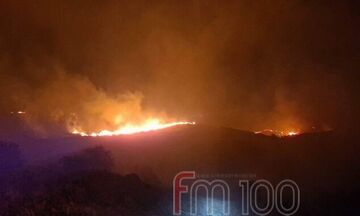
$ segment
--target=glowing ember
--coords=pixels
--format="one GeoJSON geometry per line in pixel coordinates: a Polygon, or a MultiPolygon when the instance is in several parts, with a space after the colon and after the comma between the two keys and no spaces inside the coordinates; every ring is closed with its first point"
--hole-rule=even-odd
{"type": "Polygon", "coordinates": [[[17,114],[22,115],[27,113],[23,111],[17,111],[15,112],[9,112],[12,114],[17,114]]]}
{"type": "Polygon", "coordinates": [[[264,130],[253,132],[256,134],[261,134],[269,136],[273,136],[274,135],[279,137],[294,136],[298,135],[301,133],[298,131],[293,130],[285,131],[279,131],[270,129],[266,129],[264,130]]]}
{"type": "Polygon", "coordinates": [[[100,136],[109,136],[120,135],[133,134],[137,133],[146,132],[162,129],[171,127],[179,125],[193,125],[196,123],[194,122],[185,122],[185,121],[166,123],[162,123],[162,121],[158,119],[150,119],[145,122],[145,123],[137,125],[133,124],[128,124],[119,128],[118,129],[113,131],[107,130],[102,130],[98,132],[87,133],[76,129],[72,130],[72,134],[77,134],[83,136],[91,136],[95,137],[100,136]]]}
{"type": "Polygon", "coordinates": [[[291,131],[286,133],[288,134],[286,135],[290,136],[294,136],[299,134],[299,132],[291,131]]]}

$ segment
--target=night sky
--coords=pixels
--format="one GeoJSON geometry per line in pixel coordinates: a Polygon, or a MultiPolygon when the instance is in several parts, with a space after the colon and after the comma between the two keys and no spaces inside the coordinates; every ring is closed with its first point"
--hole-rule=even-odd
{"type": "Polygon", "coordinates": [[[49,129],[48,124],[60,129],[75,119],[87,125],[106,125],[113,113],[120,111],[129,118],[136,118],[150,112],[211,125],[232,127],[246,130],[294,128],[309,130],[313,127],[323,130],[343,128],[358,128],[359,117],[360,67],[360,1],[283,0],[263,1],[244,0],[240,1],[152,1],[145,0],[125,1],[80,0],[76,1],[64,0],[55,1],[39,0],[30,1],[16,0],[10,1],[0,0],[0,115],[7,116],[11,112],[21,110],[26,111],[25,121],[30,127],[42,131],[49,129]]]}

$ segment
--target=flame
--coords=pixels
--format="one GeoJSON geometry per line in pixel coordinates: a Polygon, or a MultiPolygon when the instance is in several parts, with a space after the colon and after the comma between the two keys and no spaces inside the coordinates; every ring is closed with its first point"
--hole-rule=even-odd
{"type": "Polygon", "coordinates": [[[13,114],[17,114],[22,115],[27,113],[24,111],[19,111],[13,112],[13,111],[9,113],[13,114]]]}
{"type": "Polygon", "coordinates": [[[264,129],[264,130],[253,132],[256,134],[261,134],[270,136],[273,135],[280,137],[295,136],[300,134],[302,133],[298,130],[293,130],[281,131],[269,129],[264,129]]]}
{"type": "Polygon", "coordinates": [[[124,125],[113,131],[109,130],[100,130],[102,131],[88,133],[78,129],[73,129],[71,133],[76,134],[82,136],[90,136],[94,137],[101,136],[108,136],[125,135],[151,131],[158,130],[175,126],[180,125],[193,125],[197,123],[193,122],[188,122],[184,121],[165,123],[159,119],[155,118],[150,118],[143,123],[141,124],[128,124],[124,125]]]}
{"type": "Polygon", "coordinates": [[[291,131],[287,132],[287,135],[290,136],[294,136],[299,134],[299,132],[295,131],[291,131]]]}

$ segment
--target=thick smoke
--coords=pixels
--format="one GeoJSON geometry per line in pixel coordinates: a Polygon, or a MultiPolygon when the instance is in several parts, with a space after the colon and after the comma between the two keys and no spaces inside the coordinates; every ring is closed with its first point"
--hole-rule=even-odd
{"type": "MultiPolygon", "coordinates": [[[[136,124],[153,115],[149,110],[144,110],[142,103],[142,93],[123,92],[122,94],[114,96],[109,96],[101,89],[96,88],[88,79],[77,75],[67,74],[61,71],[54,71],[58,74],[54,80],[48,81],[46,85],[37,91],[32,96],[32,100],[25,104],[25,109],[28,114],[25,119],[29,125],[39,133],[45,135],[50,131],[55,132],[60,132],[65,129],[68,131],[76,130],[89,132],[94,131],[100,131],[104,129],[114,130],[121,126],[129,123],[136,124]]],[[[160,115],[158,111],[157,116],[160,115]]]]}
{"type": "Polygon", "coordinates": [[[64,130],[80,122],[85,130],[113,127],[115,113],[122,113],[121,121],[136,121],[144,115],[165,113],[176,118],[193,120],[202,123],[234,127],[249,130],[256,130],[266,128],[285,129],[290,127],[308,130],[313,127],[326,129],[351,125],[357,118],[359,105],[356,99],[359,89],[357,84],[359,67],[359,18],[357,1],[304,1],[300,0],[284,1],[141,1],[39,1],[1,1],[0,6],[0,27],[1,113],[5,114],[15,110],[23,110],[27,112],[26,120],[33,129],[44,132],[48,130],[64,130]]]}

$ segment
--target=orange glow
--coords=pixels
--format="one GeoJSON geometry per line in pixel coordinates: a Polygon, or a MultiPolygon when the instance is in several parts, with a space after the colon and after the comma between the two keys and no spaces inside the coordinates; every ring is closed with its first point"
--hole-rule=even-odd
{"type": "Polygon", "coordinates": [[[294,136],[299,134],[300,133],[295,131],[294,131],[287,132],[287,135],[290,136],[294,136]]]}
{"type": "Polygon", "coordinates": [[[9,112],[12,114],[17,114],[22,115],[27,113],[24,111],[17,111],[15,112],[9,112]]]}
{"type": "Polygon", "coordinates": [[[83,136],[90,136],[94,137],[101,136],[108,136],[123,135],[132,134],[151,131],[158,130],[175,126],[180,125],[193,125],[196,123],[194,122],[188,122],[184,121],[165,123],[159,119],[155,118],[151,118],[147,120],[142,124],[128,124],[124,125],[113,131],[107,130],[103,130],[96,132],[92,132],[88,133],[77,129],[72,129],[72,134],[75,134],[83,136]]]}
{"type": "Polygon", "coordinates": [[[280,131],[276,130],[268,129],[264,129],[264,130],[253,132],[256,134],[261,134],[269,136],[276,136],[280,137],[295,136],[301,134],[301,132],[297,130],[280,131]]]}

